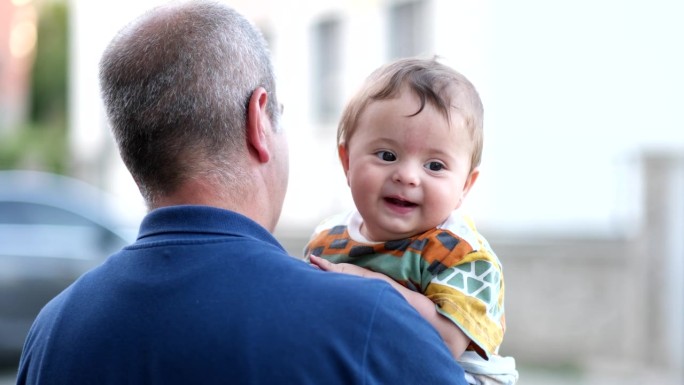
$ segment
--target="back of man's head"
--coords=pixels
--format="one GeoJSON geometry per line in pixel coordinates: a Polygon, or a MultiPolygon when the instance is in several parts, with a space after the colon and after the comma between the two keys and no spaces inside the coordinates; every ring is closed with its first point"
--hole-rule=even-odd
{"type": "Polygon", "coordinates": [[[257,29],[238,13],[221,3],[209,1],[191,1],[172,4],[153,9],[124,28],[111,42],[104,53],[100,65],[100,83],[108,117],[123,160],[137,183],[148,205],[154,207],[157,201],[174,193],[181,184],[192,178],[206,178],[227,186],[239,186],[241,179],[240,163],[246,152],[245,141],[246,108],[252,92],[261,85],[269,94],[267,111],[276,127],[279,112],[272,64],[265,40],[257,29]]]}

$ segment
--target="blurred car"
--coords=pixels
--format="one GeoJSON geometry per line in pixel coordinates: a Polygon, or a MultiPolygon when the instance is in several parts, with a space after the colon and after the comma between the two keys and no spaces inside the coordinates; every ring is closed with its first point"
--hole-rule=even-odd
{"type": "Polygon", "coordinates": [[[103,262],[107,256],[133,241],[137,229],[117,215],[115,201],[105,193],[83,182],[70,178],[42,172],[24,171],[0,171],[0,360],[4,361],[17,359],[31,324],[42,307],[83,273],[103,262]]]}

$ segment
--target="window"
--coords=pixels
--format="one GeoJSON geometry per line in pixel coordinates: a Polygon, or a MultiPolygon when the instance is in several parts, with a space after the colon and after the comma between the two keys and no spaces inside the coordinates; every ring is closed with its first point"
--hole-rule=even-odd
{"type": "Polygon", "coordinates": [[[315,116],[317,123],[329,123],[338,120],[341,107],[341,65],[342,61],[341,52],[341,24],[339,18],[328,18],[316,24],[314,28],[313,62],[313,103],[315,116]]]}
{"type": "Polygon", "coordinates": [[[427,27],[427,22],[426,1],[412,1],[408,2],[400,2],[392,5],[389,9],[389,59],[396,59],[398,58],[425,54],[429,46],[427,27]]]}

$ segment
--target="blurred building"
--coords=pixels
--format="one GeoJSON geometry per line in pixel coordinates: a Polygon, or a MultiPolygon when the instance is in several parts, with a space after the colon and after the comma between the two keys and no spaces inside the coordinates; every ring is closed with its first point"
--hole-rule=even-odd
{"type": "Polygon", "coordinates": [[[5,130],[16,129],[17,125],[25,119],[27,111],[29,86],[31,67],[37,35],[36,18],[36,11],[32,0],[5,0],[0,3],[0,135],[5,130]]]}

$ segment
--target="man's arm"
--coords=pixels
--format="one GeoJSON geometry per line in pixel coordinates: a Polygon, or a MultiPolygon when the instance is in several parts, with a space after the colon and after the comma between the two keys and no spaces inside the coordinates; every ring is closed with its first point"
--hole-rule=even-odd
{"type": "Polygon", "coordinates": [[[405,298],[407,302],[417,310],[420,315],[424,318],[436,329],[451,352],[455,359],[459,359],[469,344],[470,340],[459,327],[436,311],[435,304],[423,294],[411,290],[396,282],[386,275],[372,271],[356,265],[345,263],[336,264],[322,258],[311,255],[310,262],[322,270],[383,280],[387,282],[405,298]]]}

